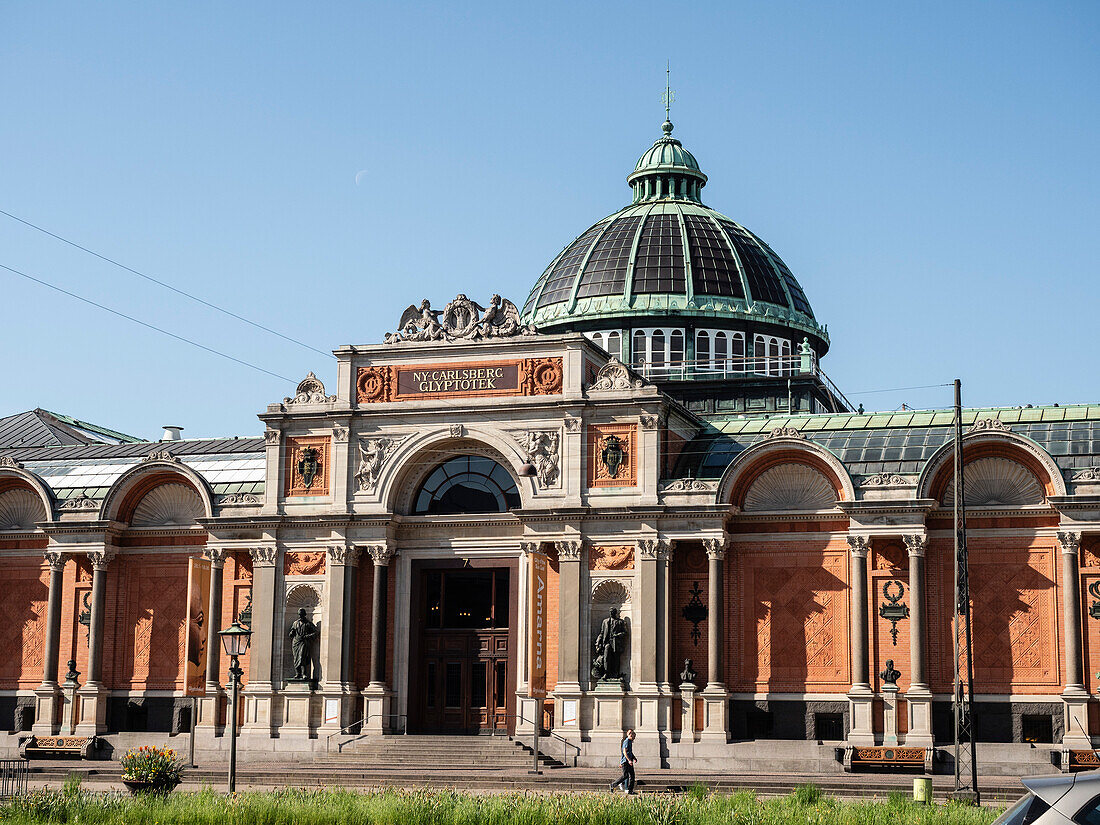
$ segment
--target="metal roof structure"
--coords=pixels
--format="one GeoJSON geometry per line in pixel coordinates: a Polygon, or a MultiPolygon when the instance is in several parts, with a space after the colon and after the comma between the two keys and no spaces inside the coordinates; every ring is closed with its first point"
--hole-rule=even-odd
{"type": "Polygon", "coordinates": [[[30,411],[10,415],[0,419],[0,450],[7,448],[24,448],[98,444],[142,443],[142,439],[58,413],[38,408],[30,411]]]}

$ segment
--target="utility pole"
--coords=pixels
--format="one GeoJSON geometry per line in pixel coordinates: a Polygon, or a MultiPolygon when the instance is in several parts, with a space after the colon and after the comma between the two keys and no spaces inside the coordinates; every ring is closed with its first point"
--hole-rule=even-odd
{"type": "Polygon", "coordinates": [[[954,570],[955,592],[955,608],[953,620],[954,660],[954,689],[953,698],[955,783],[950,798],[978,805],[979,801],[974,726],[972,634],[966,535],[962,433],[961,381],[957,378],[954,382],[954,397],[955,425],[953,482],[954,486],[955,565],[954,570]]]}

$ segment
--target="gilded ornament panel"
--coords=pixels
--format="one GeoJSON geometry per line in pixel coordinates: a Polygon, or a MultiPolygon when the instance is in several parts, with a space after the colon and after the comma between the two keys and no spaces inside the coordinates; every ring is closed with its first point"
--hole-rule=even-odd
{"type": "Polygon", "coordinates": [[[637,423],[625,424],[592,424],[588,425],[587,474],[588,488],[623,487],[636,487],[638,483],[637,423]]]}
{"type": "Polygon", "coordinates": [[[326,436],[316,437],[293,437],[286,440],[284,493],[285,497],[312,496],[328,496],[330,491],[329,481],[330,475],[330,438],[326,436]]]}

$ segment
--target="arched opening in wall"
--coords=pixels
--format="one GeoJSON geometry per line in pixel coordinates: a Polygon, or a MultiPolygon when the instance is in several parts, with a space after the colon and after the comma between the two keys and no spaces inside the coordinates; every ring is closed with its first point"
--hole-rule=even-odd
{"type": "Polygon", "coordinates": [[[509,472],[500,464],[487,457],[474,455],[462,455],[445,460],[429,473],[414,495],[412,515],[435,515],[501,513],[520,506],[521,501],[517,485],[509,472]]]}
{"type": "Polygon", "coordinates": [[[115,517],[117,520],[138,528],[188,526],[207,514],[202,498],[189,479],[180,474],[169,472],[156,472],[141,477],[126,491],[115,517]]]}
{"type": "Polygon", "coordinates": [[[34,530],[37,523],[44,521],[49,517],[40,496],[29,488],[16,483],[6,487],[0,487],[0,531],[8,530],[24,532],[34,530]]]}
{"type": "MultiPolygon", "coordinates": [[[[1006,457],[992,456],[972,460],[965,464],[963,476],[964,488],[964,503],[969,507],[1041,505],[1045,500],[1043,484],[1035,473],[1021,463],[1006,457]]],[[[944,483],[940,499],[944,507],[953,507],[955,499],[954,473],[950,471],[944,483]]]]}
{"type": "Polygon", "coordinates": [[[754,478],[745,491],[742,512],[807,511],[827,510],[834,507],[838,497],[837,491],[830,479],[819,469],[803,463],[783,463],[765,469],[754,478]]]}

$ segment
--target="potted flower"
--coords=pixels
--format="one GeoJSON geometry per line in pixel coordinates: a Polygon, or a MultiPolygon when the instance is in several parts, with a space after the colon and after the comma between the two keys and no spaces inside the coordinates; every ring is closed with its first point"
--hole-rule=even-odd
{"type": "Polygon", "coordinates": [[[143,793],[169,793],[181,782],[182,764],[178,759],[174,749],[151,746],[144,746],[139,748],[128,750],[121,760],[122,780],[134,796],[143,793]]]}

